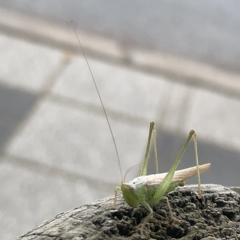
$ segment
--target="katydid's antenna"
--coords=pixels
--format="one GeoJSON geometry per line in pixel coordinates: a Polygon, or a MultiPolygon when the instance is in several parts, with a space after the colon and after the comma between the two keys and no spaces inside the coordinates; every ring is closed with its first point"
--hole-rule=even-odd
{"type": "Polygon", "coordinates": [[[97,84],[94,77],[88,61],[83,48],[79,38],[75,27],[73,23],[73,21],[70,22],[73,24],[73,28],[79,44],[83,55],[85,59],[89,70],[96,90],[104,112],[105,117],[107,121],[108,125],[112,138],[114,145],[114,146],[116,153],[119,167],[122,181],[122,184],[124,180],[123,177],[121,165],[118,151],[115,139],[113,133],[108,116],[107,115],[106,110],[103,103],[100,93],[98,89],[97,84]]]}

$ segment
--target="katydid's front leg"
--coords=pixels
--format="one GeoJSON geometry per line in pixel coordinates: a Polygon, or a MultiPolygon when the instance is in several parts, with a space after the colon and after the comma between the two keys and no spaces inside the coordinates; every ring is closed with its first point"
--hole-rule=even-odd
{"type": "MultiPolygon", "coordinates": [[[[152,132],[155,131],[154,128],[154,122],[150,122],[149,132],[147,144],[146,150],[143,163],[141,168],[139,176],[146,176],[147,174],[148,161],[149,157],[149,152],[151,140],[152,132]]],[[[156,165],[156,171],[159,171],[157,170],[158,168],[158,164],[157,159],[155,159],[156,165]]],[[[156,143],[154,149],[155,154],[155,158],[157,156],[156,151],[156,143]]]]}
{"type": "Polygon", "coordinates": [[[117,192],[122,190],[121,189],[120,187],[116,187],[114,193],[114,199],[113,208],[117,207],[116,206],[117,194],[117,192]]]}

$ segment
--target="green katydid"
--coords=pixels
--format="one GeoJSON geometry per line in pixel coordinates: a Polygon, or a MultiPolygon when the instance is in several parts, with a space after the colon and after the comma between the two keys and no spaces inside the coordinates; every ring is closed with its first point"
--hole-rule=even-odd
{"type": "Polygon", "coordinates": [[[194,176],[198,175],[198,195],[201,199],[201,189],[200,174],[207,170],[211,164],[209,163],[202,165],[198,165],[198,158],[197,145],[196,134],[194,130],[191,130],[187,139],[176,160],[171,168],[168,173],[164,173],[158,174],[156,143],[156,132],[154,129],[154,122],[150,122],[149,134],[147,144],[144,160],[140,172],[140,176],[127,183],[125,182],[125,178],[122,173],[121,164],[117,148],[113,133],[108,117],[93,74],[80,41],[75,28],[74,27],[74,31],[86,62],[88,67],[99,98],[106,118],[113,142],[116,153],[121,176],[121,186],[115,189],[114,208],[116,204],[117,191],[121,191],[124,199],[128,205],[132,207],[136,207],[140,204],[144,206],[150,213],[146,218],[142,226],[141,231],[142,235],[144,226],[153,214],[151,206],[157,203],[163,199],[166,199],[170,212],[171,217],[173,217],[170,205],[167,198],[165,196],[168,192],[173,191],[176,187],[184,185],[185,181],[194,176]],[[194,143],[196,163],[195,167],[188,168],[181,170],[176,171],[184,152],[188,144],[192,137],[194,138],[194,143]],[[155,138],[154,143],[154,149],[156,165],[156,174],[147,175],[147,169],[150,145],[152,134],[153,132],[155,138]]]}
{"type": "MultiPolygon", "coordinates": [[[[141,230],[141,234],[143,234],[143,228],[149,218],[153,215],[153,211],[151,206],[157,203],[163,199],[166,199],[170,212],[171,217],[173,217],[170,205],[167,198],[165,196],[168,192],[173,191],[176,187],[180,186],[184,186],[186,180],[194,176],[198,175],[198,195],[201,199],[201,189],[200,174],[207,170],[211,164],[209,163],[202,165],[198,165],[198,160],[197,145],[196,134],[194,130],[191,130],[187,139],[175,162],[172,166],[168,173],[166,173],[147,175],[147,168],[149,153],[149,148],[152,134],[153,130],[155,135],[154,122],[150,122],[150,126],[148,139],[146,151],[143,163],[140,172],[140,176],[134,179],[127,183],[126,184],[123,180],[120,187],[115,188],[115,193],[114,206],[116,205],[116,201],[117,191],[119,190],[122,192],[124,200],[126,201],[128,205],[132,207],[136,207],[140,204],[142,205],[150,212],[143,224],[141,230]],[[196,166],[176,171],[176,169],[188,144],[192,137],[194,138],[194,142],[196,162],[196,166]]],[[[154,144],[156,167],[157,170],[156,140],[154,144]]]]}

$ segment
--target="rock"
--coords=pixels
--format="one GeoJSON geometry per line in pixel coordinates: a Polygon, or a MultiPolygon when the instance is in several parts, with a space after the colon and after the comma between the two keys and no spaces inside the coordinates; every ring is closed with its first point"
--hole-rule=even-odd
{"type": "Polygon", "coordinates": [[[100,239],[129,239],[133,240],[142,239],[182,239],[186,240],[195,239],[239,239],[240,235],[240,195],[229,188],[218,185],[209,184],[207,185],[202,185],[202,189],[204,198],[199,200],[196,193],[197,189],[197,185],[191,185],[178,188],[167,195],[171,205],[174,216],[173,220],[169,215],[169,210],[165,200],[160,201],[159,203],[153,206],[154,214],[144,228],[144,236],[141,238],[140,231],[144,218],[150,213],[142,206],[134,209],[128,206],[120,196],[115,210],[108,210],[112,205],[113,201],[112,197],[99,200],[95,202],[81,206],[72,210],[59,214],[53,219],[45,222],[31,231],[18,238],[18,240],[46,240],[55,239],[68,240],[82,240],[87,239],[91,240],[100,239]]]}

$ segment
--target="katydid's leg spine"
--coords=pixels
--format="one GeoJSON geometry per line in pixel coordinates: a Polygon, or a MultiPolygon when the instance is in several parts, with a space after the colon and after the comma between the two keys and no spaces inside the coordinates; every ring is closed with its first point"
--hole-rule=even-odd
{"type": "Polygon", "coordinates": [[[158,174],[158,163],[157,148],[157,144],[156,135],[156,131],[154,127],[153,131],[154,145],[154,150],[155,162],[156,170],[156,174],[158,174]]]}
{"type": "Polygon", "coordinates": [[[201,198],[202,198],[201,189],[201,182],[200,178],[199,165],[198,155],[197,144],[197,140],[196,131],[193,136],[194,138],[194,146],[195,152],[196,164],[197,168],[198,184],[198,197],[201,198]]]}
{"type": "Polygon", "coordinates": [[[147,173],[147,169],[149,154],[150,143],[151,141],[152,132],[154,128],[154,122],[150,122],[149,132],[147,144],[146,150],[143,163],[140,171],[140,176],[145,176],[147,173]]]}

